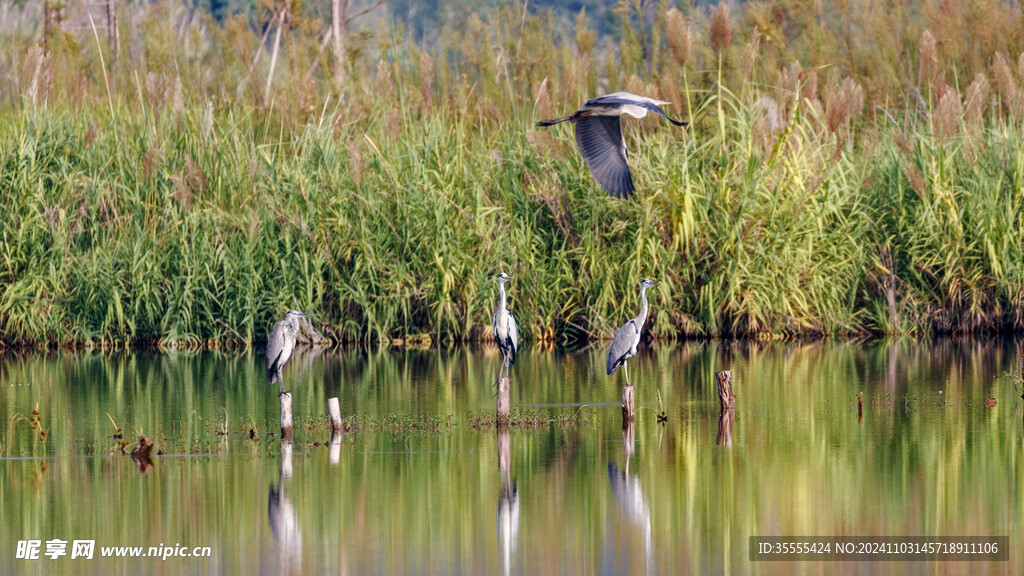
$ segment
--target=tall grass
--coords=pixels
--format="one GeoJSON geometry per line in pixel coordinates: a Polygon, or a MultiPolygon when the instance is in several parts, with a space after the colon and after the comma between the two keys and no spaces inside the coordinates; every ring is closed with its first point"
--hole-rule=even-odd
{"type": "MultiPolygon", "coordinates": [[[[1023,72],[1010,63],[1020,47],[1013,23],[992,32],[1003,42],[963,42],[933,15],[934,33],[905,14],[898,34],[882,35],[878,23],[850,7],[814,18],[783,2],[778,7],[804,30],[778,27],[760,4],[742,11],[659,8],[655,14],[622,3],[618,39],[596,35],[583,12],[568,30],[553,20],[509,6],[487,21],[471,14],[434,45],[417,46],[386,19],[348,40],[346,85],[334,85],[329,53],[319,52],[322,27],[303,19],[288,30],[269,101],[262,97],[268,58],[252,63],[261,34],[235,18],[221,23],[182,12],[172,4],[127,6],[121,56],[102,68],[103,38],[48,35],[46,51],[22,27],[11,33],[5,68],[21,71],[0,81],[0,304],[0,340],[6,345],[214,345],[259,341],[286,308],[316,311],[316,324],[337,340],[473,339],[485,336],[496,297],[495,273],[508,271],[511,309],[530,338],[561,340],[607,336],[637,308],[637,283],[644,275],[663,282],[652,292],[652,333],[659,337],[1020,330],[1024,318],[1021,255],[1023,72]],[[685,131],[654,120],[623,123],[638,195],[627,203],[606,197],[590,176],[568,129],[536,130],[535,120],[572,109],[594,94],[619,88],[674,101],[671,112],[691,120],[685,131]]],[[[980,1],[964,8],[962,27],[981,26],[971,18],[980,1]]]]}

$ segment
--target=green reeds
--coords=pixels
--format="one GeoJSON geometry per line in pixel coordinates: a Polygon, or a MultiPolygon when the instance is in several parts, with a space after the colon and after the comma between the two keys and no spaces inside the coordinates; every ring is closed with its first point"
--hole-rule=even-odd
{"type": "MultiPolygon", "coordinates": [[[[618,22],[631,30],[617,47],[596,35],[582,13],[571,36],[556,33],[556,23],[511,7],[498,11],[502,27],[472,17],[434,46],[417,47],[386,21],[353,42],[347,84],[339,92],[317,49],[316,24],[288,31],[270,102],[262,99],[265,63],[250,60],[260,37],[238,21],[210,22],[207,40],[224,54],[214,60],[191,41],[185,49],[164,34],[140,35],[146,58],[103,61],[101,39],[41,51],[16,34],[19,84],[0,81],[0,152],[0,336],[3,345],[190,346],[252,345],[290,308],[314,310],[317,327],[338,341],[465,340],[486,336],[496,297],[494,274],[508,271],[510,306],[525,334],[534,339],[569,340],[607,336],[637,309],[637,282],[646,275],[663,283],[650,292],[655,337],[1019,330],[1024,320],[1021,217],[1024,163],[1018,124],[1024,109],[1024,85],[1008,59],[986,45],[951,46],[941,30],[888,37],[871,62],[860,41],[877,31],[852,10],[807,20],[808,32],[784,45],[757,5],[738,15],[718,8],[714,50],[689,39],[713,26],[706,11],[666,9],[652,23],[624,2],[618,22]],[[672,111],[692,122],[684,131],[653,120],[623,122],[638,194],[628,203],[606,197],[575,150],[570,128],[534,129],[536,119],[572,109],[598,91],[626,89],[675,101],[672,111]],[[912,99],[891,72],[901,66],[918,70],[912,99]],[[991,75],[998,106],[988,106],[991,75]]],[[[156,13],[138,21],[139,30],[155,30],[169,15],[156,13]]]]}

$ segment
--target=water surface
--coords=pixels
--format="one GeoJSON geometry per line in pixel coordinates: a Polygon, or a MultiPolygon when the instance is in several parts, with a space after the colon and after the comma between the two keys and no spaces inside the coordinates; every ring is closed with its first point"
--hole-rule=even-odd
{"type": "Polygon", "coordinates": [[[412,574],[1021,574],[1024,569],[1018,550],[1024,549],[1024,409],[1009,374],[1018,372],[1019,342],[946,341],[937,343],[659,344],[645,349],[629,364],[639,410],[631,432],[621,427],[621,373],[608,378],[600,345],[574,354],[537,346],[524,349],[512,370],[512,404],[547,422],[502,433],[477,421],[494,412],[494,382],[500,359],[495,348],[337,350],[300,354],[286,370],[286,384],[294,390],[295,440],[289,455],[275,435],[279,407],[274,388],[266,381],[261,353],[104,354],[89,352],[0,356],[0,519],[0,573],[299,573],[412,574]],[[753,535],[831,535],[1010,536],[1011,554],[1007,562],[960,563],[914,562],[749,562],[748,538],[753,535]],[[52,540],[95,540],[94,558],[16,559],[19,540],[52,540]],[[101,546],[211,547],[209,558],[101,558],[101,546]],[[714,372],[732,368],[738,408],[733,422],[720,420],[714,372]],[[343,415],[360,427],[344,435],[332,453],[326,421],[326,398],[339,396],[343,415]],[[143,433],[163,452],[146,471],[123,453],[143,433]],[[25,420],[37,407],[46,439],[25,420]],[[660,426],[655,415],[663,408],[669,420],[660,426]],[[858,415],[857,392],[863,392],[863,411],[858,415]]]}

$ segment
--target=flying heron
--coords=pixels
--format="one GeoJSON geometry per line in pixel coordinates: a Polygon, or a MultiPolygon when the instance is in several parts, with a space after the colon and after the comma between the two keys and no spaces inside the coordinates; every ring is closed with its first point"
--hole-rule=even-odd
{"type": "Polygon", "coordinates": [[[289,360],[294,349],[298,332],[300,318],[311,314],[309,314],[296,310],[288,310],[285,319],[279,322],[272,331],[268,339],[266,350],[267,376],[271,384],[278,383],[280,395],[284,392],[282,384],[282,371],[289,360]]]}
{"type": "MultiPolygon", "coordinates": [[[[510,365],[514,363],[518,347],[519,333],[517,324],[513,316],[506,308],[506,296],[504,284],[512,278],[502,271],[497,277],[499,285],[500,303],[493,317],[493,325],[494,337],[503,358],[503,367],[507,370],[510,365]]],[[[501,377],[501,370],[499,370],[499,380],[501,377]]]]}
{"type": "Polygon", "coordinates": [[[586,161],[593,176],[611,196],[626,199],[635,190],[628,164],[625,142],[622,136],[619,117],[624,114],[637,118],[644,118],[650,110],[661,115],[677,126],[687,126],[687,122],[674,120],[659,107],[670,103],[636,95],[628,92],[617,92],[589,100],[577,111],[569,115],[538,122],[537,126],[548,126],[567,121],[575,123],[575,135],[579,151],[586,161]]]}
{"type": "Polygon", "coordinates": [[[609,352],[606,367],[607,375],[613,375],[621,365],[625,373],[627,386],[631,385],[628,378],[628,367],[626,367],[626,361],[637,354],[637,346],[641,340],[641,332],[648,313],[648,301],[646,295],[647,289],[659,284],[646,278],[641,281],[641,309],[638,315],[624,324],[618,331],[612,342],[609,352]]]}

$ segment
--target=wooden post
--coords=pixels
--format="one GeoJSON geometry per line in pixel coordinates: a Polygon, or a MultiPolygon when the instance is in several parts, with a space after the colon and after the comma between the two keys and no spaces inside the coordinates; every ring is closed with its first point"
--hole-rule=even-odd
{"type": "Polygon", "coordinates": [[[337,397],[328,398],[328,407],[333,431],[341,431],[343,427],[340,411],[340,405],[337,397]]]}
{"type": "Polygon", "coordinates": [[[623,388],[622,403],[623,423],[624,427],[634,422],[634,389],[632,385],[630,385],[623,388]]]}
{"type": "Polygon", "coordinates": [[[732,388],[732,372],[730,370],[716,372],[716,376],[721,410],[735,409],[735,397],[732,388]]]}
{"type": "Polygon", "coordinates": [[[282,392],[279,396],[281,404],[281,437],[286,443],[291,443],[292,439],[292,396],[290,392],[282,392]]]}
{"type": "Polygon", "coordinates": [[[509,425],[510,421],[510,378],[506,377],[500,377],[497,384],[497,408],[496,406],[497,416],[496,421],[499,426],[509,425]]]}

